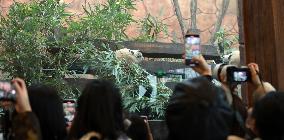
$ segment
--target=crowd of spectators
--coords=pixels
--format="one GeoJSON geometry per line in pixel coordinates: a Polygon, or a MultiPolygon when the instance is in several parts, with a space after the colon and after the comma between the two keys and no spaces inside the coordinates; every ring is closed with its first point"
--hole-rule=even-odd
{"type": "MultiPolygon", "coordinates": [[[[254,102],[253,106],[249,108],[245,105],[240,97],[234,93],[237,84],[230,83],[226,74],[226,66],[212,74],[212,72],[202,55],[191,59],[199,64],[191,68],[201,75],[199,77],[181,82],[176,85],[166,107],[165,120],[169,131],[168,140],[239,140],[246,139],[250,140],[254,139],[269,140],[284,140],[284,93],[275,90],[269,83],[262,81],[259,70],[258,65],[254,63],[250,63],[247,67],[249,68],[251,77],[249,83],[252,84],[255,90],[252,94],[254,102]],[[222,86],[216,86],[213,81],[214,75],[216,75],[222,86]]],[[[44,85],[33,85],[27,88],[24,80],[15,77],[11,82],[16,91],[15,101],[12,104],[7,101],[1,101],[2,107],[6,110],[11,110],[11,105],[14,111],[11,115],[10,123],[5,124],[7,128],[4,137],[8,140],[132,140],[153,140],[150,127],[146,118],[134,115],[127,115],[123,109],[120,89],[110,81],[97,79],[88,83],[77,100],[75,117],[70,127],[68,126],[64,117],[62,102],[55,88],[44,85]]],[[[4,90],[9,90],[7,83],[1,82],[0,88],[4,90]]]]}

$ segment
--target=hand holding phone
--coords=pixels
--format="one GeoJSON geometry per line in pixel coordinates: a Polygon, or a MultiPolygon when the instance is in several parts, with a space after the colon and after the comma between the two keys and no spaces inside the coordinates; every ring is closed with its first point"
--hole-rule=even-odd
{"type": "Polygon", "coordinates": [[[192,58],[192,62],[193,61],[197,63],[199,64],[191,68],[193,69],[193,70],[199,74],[204,76],[207,75],[212,76],[212,73],[210,68],[206,61],[202,55],[198,55],[200,56],[195,56],[192,58]]]}
{"type": "Polygon", "coordinates": [[[29,101],[28,93],[27,90],[26,85],[23,79],[17,78],[16,78],[12,80],[12,83],[15,89],[16,93],[15,92],[16,96],[16,99],[15,108],[18,113],[28,112],[32,111],[29,101]]]}

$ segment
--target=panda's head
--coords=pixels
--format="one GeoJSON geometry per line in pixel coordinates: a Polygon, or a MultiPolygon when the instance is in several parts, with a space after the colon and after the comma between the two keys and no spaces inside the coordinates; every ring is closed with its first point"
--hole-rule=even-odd
{"type": "Polygon", "coordinates": [[[123,59],[131,63],[138,63],[142,61],[143,59],[144,61],[144,58],[142,54],[139,50],[132,50],[125,48],[123,49],[117,50],[115,53],[117,58],[119,59],[123,59]]]}
{"type": "Polygon", "coordinates": [[[136,58],[137,58],[137,59],[140,63],[144,58],[140,50],[129,50],[130,53],[136,58]]]}

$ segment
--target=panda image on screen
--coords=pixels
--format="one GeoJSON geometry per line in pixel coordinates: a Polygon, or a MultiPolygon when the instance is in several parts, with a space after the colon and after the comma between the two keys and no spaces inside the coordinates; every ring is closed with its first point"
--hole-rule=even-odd
{"type": "Polygon", "coordinates": [[[243,81],[247,81],[248,77],[246,72],[241,71],[237,71],[235,72],[234,73],[234,81],[243,82],[243,81]]]}
{"type": "Polygon", "coordinates": [[[64,100],[63,105],[64,112],[65,114],[65,118],[68,124],[71,125],[72,122],[75,114],[76,106],[76,102],[73,98],[73,100],[64,100]]]}
{"type": "Polygon", "coordinates": [[[185,55],[186,65],[194,66],[197,65],[193,62],[191,62],[191,59],[195,56],[199,56],[200,54],[200,39],[199,35],[190,35],[185,38],[185,55]]]}

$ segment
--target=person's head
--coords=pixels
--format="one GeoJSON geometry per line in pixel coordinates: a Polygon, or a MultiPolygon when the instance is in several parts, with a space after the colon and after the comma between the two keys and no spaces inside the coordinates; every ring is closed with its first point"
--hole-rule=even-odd
{"type": "Polygon", "coordinates": [[[86,133],[94,131],[102,135],[103,138],[115,139],[124,128],[123,124],[122,101],[120,93],[118,88],[112,83],[108,81],[104,80],[94,80],[87,84],[82,93],[78,99],[77,103],[76,114],[71,127],[70,132],[69,139],[77,139],[81,137],[86,133]]]}
{"type": "Polygon", "coordinates": [[[282,92],[271,92],[266,95],[256,102],[253,108],[252,116],[255,120],[255,132],[261,139],[266,140],[283,140],[284,138],[284,93],[282,92]]]}
{"type": "Polygon", "coordinates": [[[227,103],[224,98],[223,90],[215,86],[205,78],[200,77],[181,83],[177,84],[175,88],[172,96],[169,101],[166,111],[166,122],[168,126],[169,132],[169,139],[179,140],[184,139],[195,139],[204,140],[213,139],[217,139],[221,140],[226,138],[229,134],[230,124],[232,120],[231,115],[232,115],[232,111],[227,103]]]}
{"type": "Polygon", "coordinates": [[[65,139],[66,135],[66,126],[61,98],[60,98],[56,89],[46,85],[33,85],[29,87],[28,88],[28,92],[30,104],[33,112],[35,113],[39,120],[41,129],[42,136],[43,140],[60,140],[65,139]]]}
{"type": "Polygon", "coordinates": [[[133,115],[128,118],[130,122],[130,124],[126,132],[126,133],[131,139],[136,140],[149,140],[149,134],[146,122],[145,121],[142,117],[134,115],[133,115]]]}

